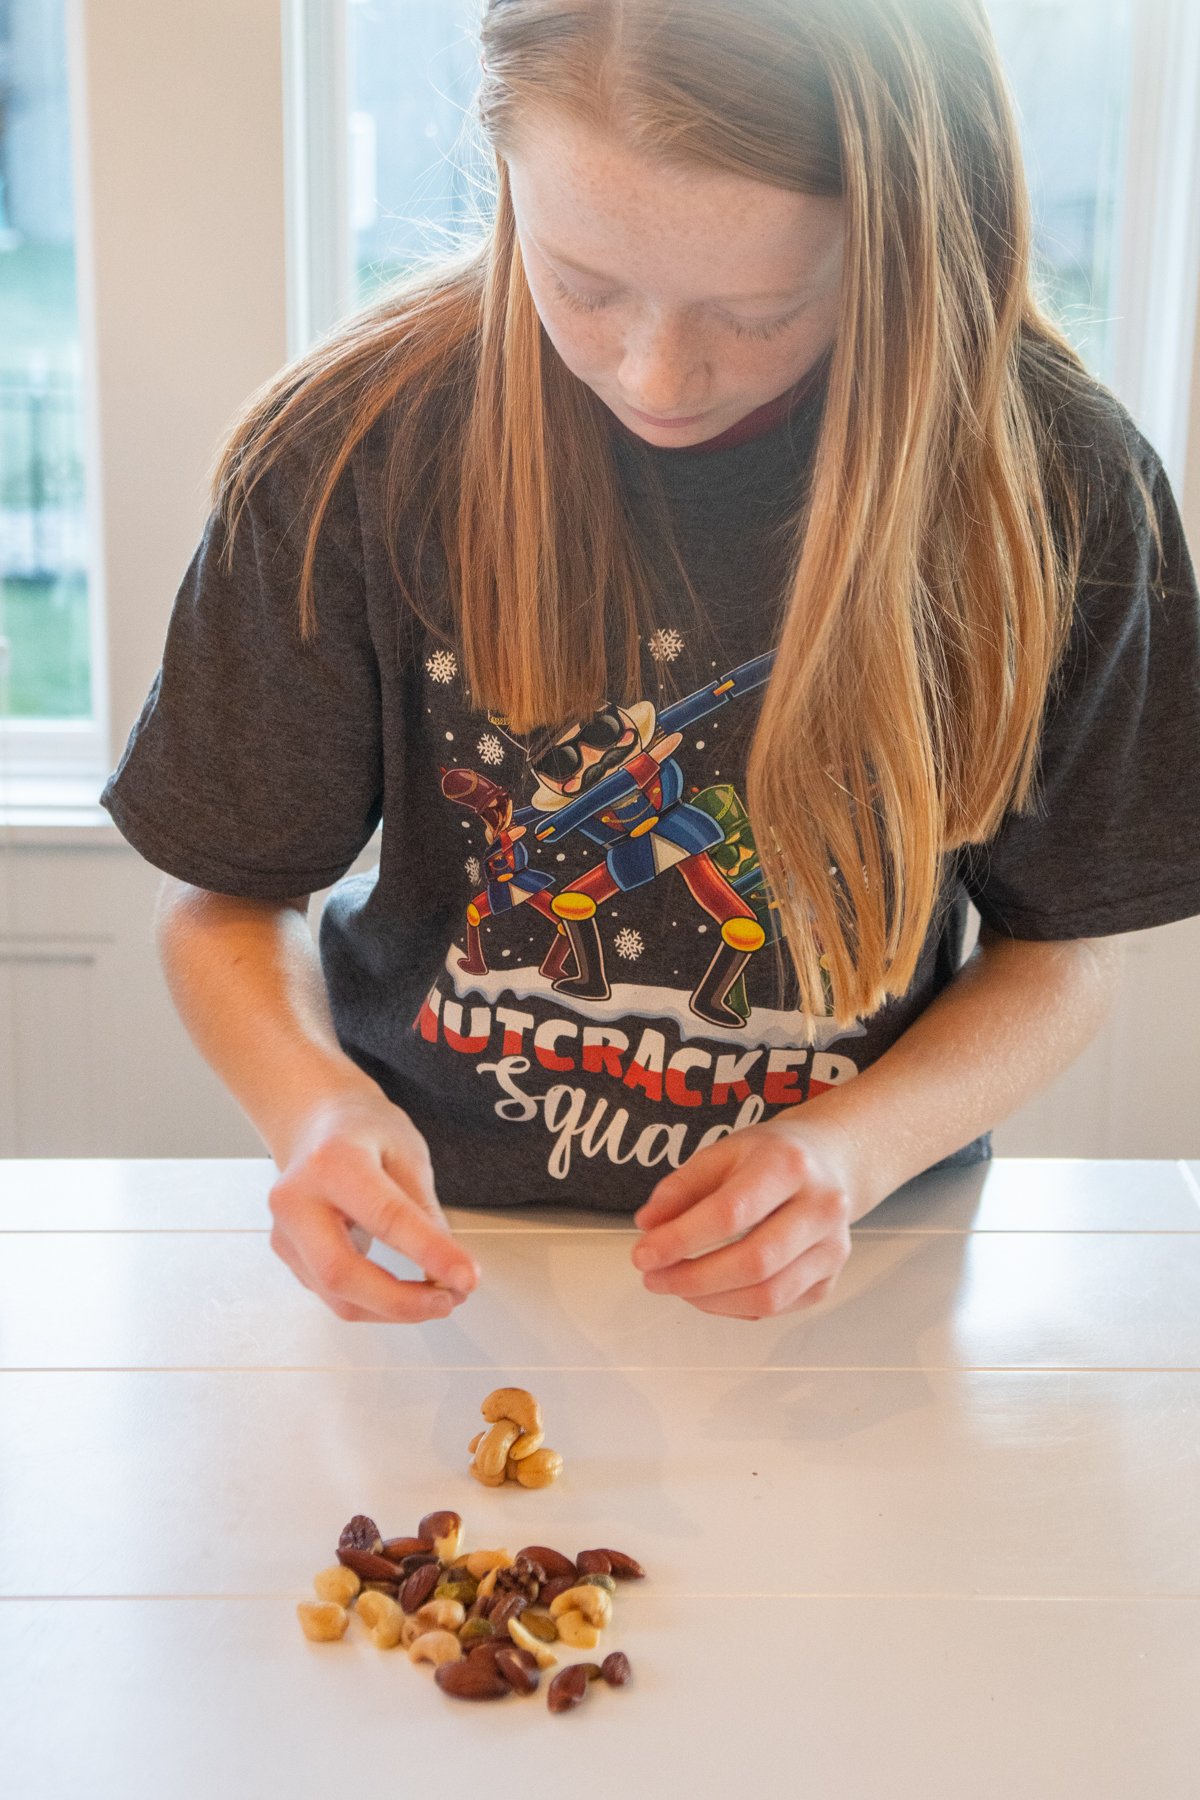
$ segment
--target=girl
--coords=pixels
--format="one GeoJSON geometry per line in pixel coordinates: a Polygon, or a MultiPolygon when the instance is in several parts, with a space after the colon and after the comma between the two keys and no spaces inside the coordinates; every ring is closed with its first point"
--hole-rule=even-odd
{"type": "Polygon", "coordinates": [[[1155,451],[1043,313],[1031,291],[1030,215],[1011,107],[979,0],[498,0],[482,19],[478,117],[495,158],[494,216],[485,236],[419,271],[256,395],[223,451],[211,519],[175,603],[161,671],[104,800],[124,835],[165,873],[159,937],[171,990],[195,1041],[257,1126],[281,1173],[272,1193],[274,1249],[341,1318],[420,1321],[449,1313],[479,1279],[440,1206],[558,1202],[635,1213],[645,1287],[735,1319],[802,1308],[828,1294],[850,1252],[849,1227],[921,1169],[987,1155],[986,1131],[1062,1069],[1097,1029],[1119,974],[1116,935],[1200,911],[1197,589],[1173,496],[1155,451]],[[360,1252],[375,1235],[428,1271],[427,1283],[398,1281],[360,1252]],[[304,915],[310,893],[338,882],[321,918],[318,961],[304,915]],[[378,871],[339,881],[382,822],[378,871]],[[963,960],[970,901],[983,919],[977,949],[963,960]]]}

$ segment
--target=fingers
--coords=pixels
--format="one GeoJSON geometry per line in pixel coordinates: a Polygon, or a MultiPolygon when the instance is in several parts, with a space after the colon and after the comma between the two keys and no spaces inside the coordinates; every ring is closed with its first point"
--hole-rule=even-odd
{"type": "Polygon", "coordinates": [[[277,1224],[271,1243],[293,1272],[343,1319],[414,1323],[444,1316],[478,1284],[478,1267],[451,1235],[434,1195],[427,1149],[415,1130],[400,1149],[332,1137],[321,1143],[271,1189],[271,1206],[277,1224]],[[374,1237],[386,1243],[427,1272],[426,1281],[400,1281],[364,1255],[374,1237]]]}
{"type": "Polygon", "coordinates": [[[720,1183],[737,1160],[732,1138],[727,1137],[693,1154],[683,1166],[658,1182],[647,1201],[634,1215],[634,1223],[642,1230],[648,1232],[676,1217],[720,1183]]]}
{"type": "Polygon", "coordinates": [[[778,1208],[743,1239],[707,1254],[685,1260],[645,1274],[644,1284],[649,1292],[673,1294],[684,1299],[721,1295],[767,1283],[810,1248],[826,1232],[824,1223],[815,1219],[803,1201],[793,1199],[778,1208]]]}
{"type": "Polygon", "coordinates": [[[706,1295],[689,1301],[696,1309],[717,1316],[755,1320],[805,1309],[826,1298],[835,1284],[845,1259],[833,1253],[827,1241],[813,1247],[768,1280],[724,1293],[706,1295]]]}
{"type": "MultiPolygon", "coordinates": [[[[712,1187],[713,1166],[708,1164],[698,1178],[699,1189],[673,1217],[648,1231],[631,1256],[635,1266],[645,1272],[711,1251],[742,1235],[793,1196],[804,1183],[805,1171],[803,1156],[782,1139],[760,1139],[753,1151],[744,1158],[738,1153],[726,1178],[712,1187]]],[[[679,1174],[692,1170],[691,1162],[679,1174]]]]}

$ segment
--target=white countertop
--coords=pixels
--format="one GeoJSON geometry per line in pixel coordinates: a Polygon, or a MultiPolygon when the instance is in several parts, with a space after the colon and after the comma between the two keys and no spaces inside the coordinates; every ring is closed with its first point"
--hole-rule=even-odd
{"type": "Polygon", "coordinates": [[[430,1796],[505,1782],[512,1794],[747,1795],[856,1800],[1196,1800],[1200,1715],[1200,1184],[1186,1163],[1005,1162],[917,1181],[863,1221],[834,1296],[814,1311],[752,1324],[721,1320],[645,1291],[629,1262],[629,1221],[546,1209],[450,1214],[484,1271],[480,1291],[449,1320],[416,1330],[339,1322],[269,1252],[265,1201],[274,1171],[262,1162],[0,1162],[0,1787],[15,1800],[307,1800],[341,1791],[430,1796]],[[593,1689],[580,1712],[553,1718],[542,1697],[475,1707],[447,1699],[400,1654],[375,1651],[355,1624],[340,1645],[309,1645],[293,1614],[352,1512],[366,1511],[397,1536],[440,1506],[461,1511],[470,1547],[616,1544],[644,1562],[650,1579],[621,1587],[604,1647],[626,1649],[636,1674],[627,1690],[593,1689]],[[485,1491],[466,1475],[466,1448],[485,1392],[510,1381],[536,1390],[566,1471],[552,1489],[485,1491]]]}

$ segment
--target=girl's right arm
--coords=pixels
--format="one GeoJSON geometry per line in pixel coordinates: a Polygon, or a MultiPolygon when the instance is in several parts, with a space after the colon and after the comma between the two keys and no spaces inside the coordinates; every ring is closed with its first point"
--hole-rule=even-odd
{"type": "Polygon", "coordinates": [[[273,903],[223,896],[165,877],[160,891],[156,925],[160,957],[173,1000],[195,1045],[257,1129],[281,1174],[271,1191],[272,1246],[297,1276],[343,1319],[409,1322],[444,1316],[477,1285],[478,1267],[451,1235],[435,1193],[427,1145],[406,1114],[340,1049],[329,1009],[318,954],[307,921],[307,896],[273,903]],[[400,1281],[359,1252],[363,1232],[392,1246],[428,1273],[433,1282],[400,1281]]]}

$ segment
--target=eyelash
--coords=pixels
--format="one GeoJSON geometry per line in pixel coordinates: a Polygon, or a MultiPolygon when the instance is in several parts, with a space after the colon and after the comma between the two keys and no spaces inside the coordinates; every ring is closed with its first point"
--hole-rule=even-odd
{"type": "MultiPolygon", "coordinates": [[[[723,315],[737,337],[764,340],[774,336],[794,320],[805,308],[801,306],[780,319],[761,325],[748,325],[738,321],[727,315],[723,315]]],[[[560,297],[569,307],[582,312],[591,312],[601,309],[609,303],[610,296],[588,298],[577,294],[551,272],[551,278],[560,297]]]]}

